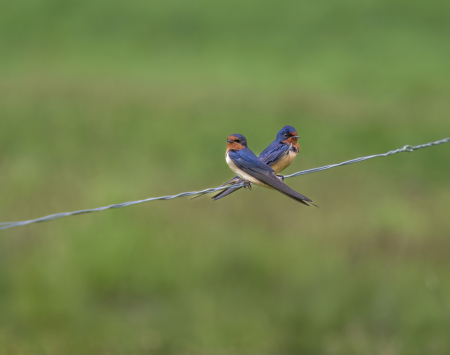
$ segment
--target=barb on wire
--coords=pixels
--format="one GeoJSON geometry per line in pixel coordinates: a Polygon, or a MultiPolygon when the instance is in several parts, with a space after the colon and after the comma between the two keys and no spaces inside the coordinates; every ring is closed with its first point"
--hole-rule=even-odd
{"type": "MultiPolygon", "coordinates": [[[[111,205],[92,209],[88,209],[71,212],[58,213],[32,220],[13,222],[4,222],[0,223],[0,230],[15,227],[22,226],[33,223],[48,221],[68,216],[101,211],[114,208],[119,208],[141,203],[157,200],[168,200],[180,197],[190,196],[199,194],[212,193],[232,187],[244,187],[243,183],[220,187],[207,189],[200,191],[184,192],[176,195],[172,195],[157,197],[111,205]]],[[[348,165],[359,162],[378,157],[384,157],[402,152],[412,152],[419,149],[450,142],[450,137],[437,141],[415,146],[411,146],[407,145],[401,148],[384,153],[362,157],[350,160],[344,162],[306,170],[297,172],[283,177],[287,178],[298,176],[321,171],[340,166],[348,165]]]]}

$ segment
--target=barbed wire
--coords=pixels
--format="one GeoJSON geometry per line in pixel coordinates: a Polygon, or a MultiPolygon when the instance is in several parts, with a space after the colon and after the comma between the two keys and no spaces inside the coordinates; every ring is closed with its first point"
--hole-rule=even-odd
{"type": "MultiPolygon", "coordinates": [[[[158,200],[168,200],[176,198],[208,193],[212,193],[232,187],[243,187],[244,183],[240,183],[232,185],[214,188],[210,188],[200,191],[184,192],[179,194],[166,196],[149,198],[141,200],[133,201],[117,204],[113,204],[108,206],[91,209],[79,210],[80,211],[58,213],[31,220],[15,222],[4,222],[0,223],[0,230],[41,222],[48,221],[64,217],[86,213],[96,212],[116,208],[120,208],[141,203],[158,200]]],[[[298,176],[316,172],[322,171],[336,167],[347,165],[359,162],[378,157],[384,157],[402,152],[412,152],[416,150],[450,142],[450,138],[444,138],[444,139],[428,143],[415,146],[407,145],[401,148],[384,153],[362,157],[346,161],[341,163],[328,165],[320,167],[297,172],[283,177],[287,178],[298,176]]]]}

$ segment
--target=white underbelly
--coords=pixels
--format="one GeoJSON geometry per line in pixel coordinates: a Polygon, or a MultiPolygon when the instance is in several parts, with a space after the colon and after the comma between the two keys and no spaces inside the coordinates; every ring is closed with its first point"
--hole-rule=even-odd
{"type": "Polygon", "coordinates": [[[252,176],[243,171],[237,167],[234,163],[228,156],[228,154],[226,154],[226,159],[227,163],[231,169],[233,171],[242,179],[246,181],[248,181],[254,184],[266,187],[268,187],[267,185],[261,182],[252,176]]]}

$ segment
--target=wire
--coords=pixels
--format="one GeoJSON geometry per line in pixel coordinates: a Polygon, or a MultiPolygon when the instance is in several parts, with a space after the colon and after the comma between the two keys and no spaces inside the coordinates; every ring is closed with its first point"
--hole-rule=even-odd
{"type": "MultiPolygon", "coordinates": [[[[133,201],[96,208],[92,209],[88,209],[71,212],[66,212],[54,214],[47,216],[31,220],[14,222],[4,222],[0,223],[0,230],[41,222],[48,221],[64,217],[86,213],[96,212],[116,208],[120,208],[141,203],[158,200],[168,200],[176,198],[208,193],[213,193],[217,191],[227,189],[231,187],[244,187],[243,183],[233,185],[207,189],[200,191],[184,192],[179,194],[166,196],[149,198],[141,200],[133,201]]],[[[450,142],[450,137],[437,141],[415,146],[407,145],[401,148],[384,153],[362,157],[346,161],[341,163],[329,165],[297,172],[283,177],[287,178],[298,176],[330,169],[335,167],[347,165],[359,162],[378,157],[384,157],[402,152],[412,152],[416,150],[450,142]]]]}

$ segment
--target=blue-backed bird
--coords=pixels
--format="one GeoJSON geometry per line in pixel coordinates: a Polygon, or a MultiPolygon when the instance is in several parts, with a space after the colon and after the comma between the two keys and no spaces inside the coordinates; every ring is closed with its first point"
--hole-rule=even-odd
{"type": "Polygon", "coordinates": [[[227,141],[226,160],[230,168],[236,173],[239,178],[243,180],[245,188],[251,188],[251,184],[259,185],[267,188],[274,189],[291,198],[299,202],[308,206],[312,204],[314,205],[311,200],[292,189],[288,186],[275,175],[275,170],[271,167],[262,161],[248,148],[246,138],[240,134],[234,134],[228,137],[227,141]]]}
{"type": "MultiPolygon", "coordinates": [[[[292,163],[299,151],[300,147],[298,143],[298,134],[295,128],[289,125],[285,125],[277,134],[275,140],[266,147],[258,156],[261,161],[268,165],[273,169],[275,174],[278,174],[285,169],[292,163]]],[[[218,193],[212,197],[213,200],[217,200],[226,196],[240,189],[241,187],[232,188],[232,187],[218,193]]],[[[237,175],[235,177],[221,185],[222,186],[241,183],[243,182],[237,175]]],[[[280,176],[283,180],[285,179],[280,176]]]]}

